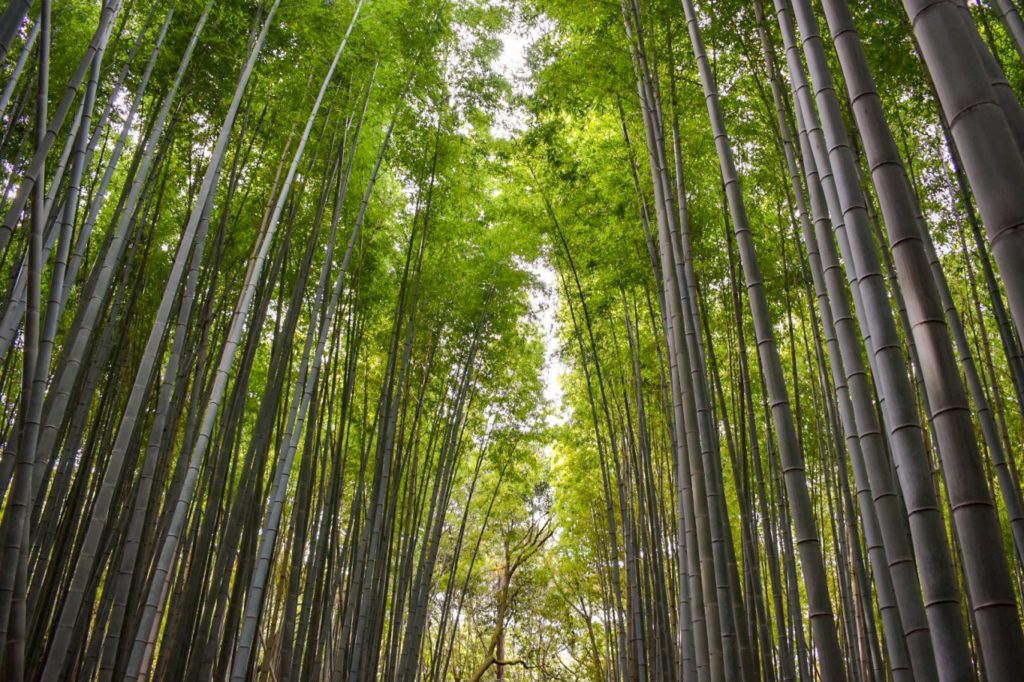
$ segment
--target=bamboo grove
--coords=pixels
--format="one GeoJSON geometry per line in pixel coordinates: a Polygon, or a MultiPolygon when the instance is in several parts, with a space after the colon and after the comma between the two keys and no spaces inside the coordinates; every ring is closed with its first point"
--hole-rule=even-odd
{"type": "Polygon", "coordinates": [[[0,9],[0,678],[7,680],[519,680],[1014,681],[1024,672],[1024,461],[1024,23],[1014,0],[715,0],[8,0],[0,9]]]}

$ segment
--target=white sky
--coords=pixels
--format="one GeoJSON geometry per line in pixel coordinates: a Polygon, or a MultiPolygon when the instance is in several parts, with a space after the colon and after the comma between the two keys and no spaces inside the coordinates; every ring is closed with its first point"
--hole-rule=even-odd
{"type": "MultiPolygon", "coordinates": [[[[527,26],[512,23],[499,36],[503,45],[502,53],[492,64],[493,68],[510,82],[514,95],[527,95],[533,92],[533,84],[526,61],[528,49],[539,36],[542,30],[537,26],[527,26]]],[[[510,105],[507,110],[498,115],[491,130],[497,137],[508,138],[526,129],[526,114],[520,108],[510,105]]]]}
{"type": "Polygon", "coordinates": [[[557,274],[549,262],[542,259],[526,264],[525,269],[539,279],[540,286],[532,290],[529,295],[529,302],[532,314],[537,322],[544,348],[544,366],[540,376],[544,386],[544,397],[551,404],[552,412],[548,417],[548,424],[553,425],[563,424],[569,417],[569,411],[564,402],[564,392],[561,381],[567,370],[559,351],[557,312],[561,302],[557,285],[557,274]]]}
{"type": "MultiPolygon", "coordinates": [[[[544,387],[544,397],[551,404],[552,412],[548,418],[549,425],[563,424],[569,417],[568,410],[564,403],[564,392],[560,381],[567,370],[559,351],[557,312],[560,302],[556,272],[546,259],[540,259],[524,265],[525,269],[536,277],[540,285],[529,293],[529,303],[532,316],[537,322],[544,347],[544,366],[541,377],[544,387]]],[[[540,27],[526,27],[512,24],[500,36],[503,46],[502,53],[492,65],[496,71],[510,81],[515,95],[526,95],[532,93],[533,85],[526,62],[527,52],[532,44],[540,36],[540,27]]],[[[492,130],[495,136],[509,138],[525,129],[526,113],[511,103],[507,110],[496,117],[492,130]]]]}

